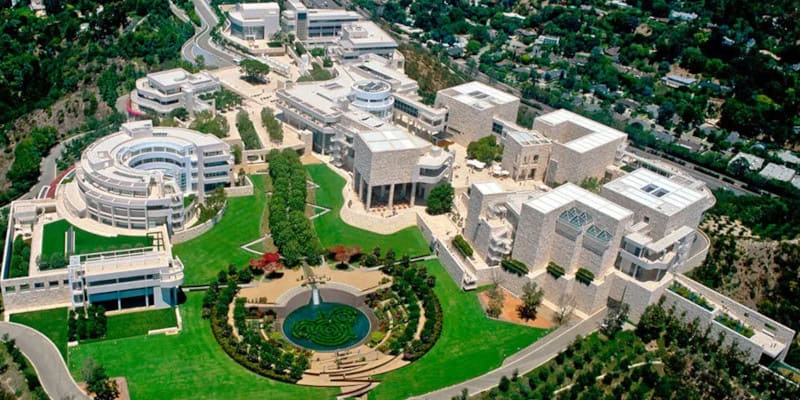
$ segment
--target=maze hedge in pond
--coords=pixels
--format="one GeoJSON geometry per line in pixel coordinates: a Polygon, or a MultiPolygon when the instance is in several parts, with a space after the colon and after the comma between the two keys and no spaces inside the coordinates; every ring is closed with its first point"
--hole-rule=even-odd
{"type": "Polygon", "coordinates": [[[322,346],[333,347],[341,345],[357,337],[353,331],[358,318],[358,311],[352,308],[342,307],[337,307],[327,314],[323,311],[319,311],[315,319],[309,319],[298,321],[291,329],[291,336],[296,339],[307,340],[322,346]]]}

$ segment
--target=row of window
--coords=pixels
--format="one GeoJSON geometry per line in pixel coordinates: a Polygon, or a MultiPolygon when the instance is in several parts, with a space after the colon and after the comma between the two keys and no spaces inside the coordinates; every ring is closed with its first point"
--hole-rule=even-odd
{"type": "Polygon", "coordinates": [[[69,285],[69,280],[66,279],[62,281],[56,280],[45,282],[35,282],[32,289],[30,284],[22,284],[18,287],[14,286],[8,286],[4,289],[6,293],[20,293],[27,292],[33,289],[33,290],[46,289],[44,288],[55,289],[60,288],[62,283],[64,287],[69,285]]]}
{"type": "Polygon", "coordinates": [[[160,274],[151,274],[135,276],[125,277],[104,280],[90,281],[86,283],[90,287],[104,286],[108,285],[117,284],[147,280],[156,280],[160,279],[160,274]]]}

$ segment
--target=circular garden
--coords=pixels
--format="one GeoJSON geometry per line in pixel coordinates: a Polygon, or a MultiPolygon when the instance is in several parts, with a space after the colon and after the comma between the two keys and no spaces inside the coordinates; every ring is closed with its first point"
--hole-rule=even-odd
{"type": "Polygon", "coordinates": [[[309,304],[292,311],[285,319],[283,323],[283,333],[293,343],[301,347],[318,351],[334,351],[348,348],[361,342],[370,332],[370,323],[365,314],[353,307],[344,304],[324,302],[318,305],[309,304]]]}

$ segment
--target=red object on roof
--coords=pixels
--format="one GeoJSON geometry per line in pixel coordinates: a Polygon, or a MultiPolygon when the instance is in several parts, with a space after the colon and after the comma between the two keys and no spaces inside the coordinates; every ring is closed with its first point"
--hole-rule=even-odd
{"type": "Polygon", "coordinates": [[[54,195],[57,188],[58,183],[70,172],[75,169],[75,165],[73,164],[66,169],[57,176],[54,180],[50,182],[50,186],[46,194],[46,198],[54,198],[54,195]]]}

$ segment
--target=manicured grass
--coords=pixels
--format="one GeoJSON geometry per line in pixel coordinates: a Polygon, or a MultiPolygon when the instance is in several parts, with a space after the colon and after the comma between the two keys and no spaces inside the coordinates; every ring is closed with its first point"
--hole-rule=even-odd
{"type": "Polygon", "coordinates": [[[263,176],[253,174],[250,178],[254,185],[254,196],[228,198],[226,211],[220,222],[209,231],[199,237],[187,242],[178,244],[173,247],[173,252],[181,259],[185,266],[185,285],[198,285],[210,282],[221,269],[227,268],[229,264],[234,264],[239,268],[247,264],[254,254],[240,249],[241,245],[259,238],[261,234],[260,223],[266,200],[264,189],[265,180],[263,176]]]}
{"type": "Polygon", "coordinates": [[[67,324],[68,312],[67,308],[53,309],[13,314],[11,316],[11,321],[28,326],[37,330],[52,340],[65,360],[67,359],[67,349],[68,335],[67,324]]]}
{"type": "MultiPolygon", "coordinates": [[[[328,247],[339,244],[346,245],[358,245],[365,251],[371,251],[375,246],[379,246],[383,252],[389,249],[393,249],[398,257],[405,255],[413,256],[426,255],[430,253],[427,243],[417,227],[409,227],[391,235],[381,235],[348,225],[341,220],[339,212],[343,205],[342,189],[346,182],[342,177],[323,164],[315,164],[306,166],[312,181],[321,187],[316,189],[315,200],[316,204],[324,207],[331,208],[331,212],[313,220],[315,228],[323,246],[328,247]]],[[[354,207],[361,206],[354,203],[354,207]]]]}
{"type": "Polygon", "coordinates": [[[222,351],[211,332],[209,321],[201,318],[203,293],[197,292],[187,294],[187,302],[180,307],[184,330],[178,335],[163,335],[141,336],[83,344],[70,350],[70,369],[76,378],[84,359],[91,357],[104,366],[110,376],[125,376],[133,400],[146,399],[251,399],[255,398],[282,399],[327,399],[335,397],[339,389],[321,389],[283,383],[257,376],[233,361],[222,351]]]}
{"type": "MultiPolygon", "coordinates": [[[[91,253],[96,252],[116,250],[127,248],[135,248],[152,246],[153,241],[151,237],[143,236],[118,236],[112,237],[100,236],[75,227],[75,254],[91,253]]],[[[43,239],[42,250],[43,260],[48,260],[52,254],[65,255],[65,233],[72,225],[66,220],[59,220],[45,225],[43,229],[43,239]]]]}
{"type": "Polygon", "coordinates": [[[460,290],[438,260],[424,261],[429,273],[437,277],[435,290],[443,309],[443,330],[440,338],[432,350],[420,359],[409,365],[398,370],[376,377],[381,383],[370,395],[370,399],[401,399],[449,386],[480,375],[498,367],[505,358],[534,342],[547,334],[549,330],[533,328],[490,319],[486,317],[475,294],[460,290]]]}
{"type": "Polygon", "coordinates": [[[107,332],[104,340],[117,339],[142,335],[147,335],[148,331],[158,329],[177,327],[177,320],[174,308],[163,308],[165,309],[152,310],[122,314],[111,316],[107,318],[107,332]]]}

